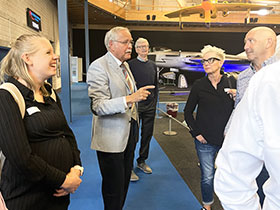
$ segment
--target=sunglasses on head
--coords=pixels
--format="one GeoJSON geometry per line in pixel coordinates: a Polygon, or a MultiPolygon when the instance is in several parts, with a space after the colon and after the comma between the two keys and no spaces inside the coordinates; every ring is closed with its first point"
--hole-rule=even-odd
{"type": "Polygon", "coordinates": [[[206,62],[209,64],[211,64],[215,61],[218,60],[216,61],[220,61],[220,59],[215,57],[213,57],[206,59],[202,59],[201,62],[203,65],[207,63],[206,62]]]}

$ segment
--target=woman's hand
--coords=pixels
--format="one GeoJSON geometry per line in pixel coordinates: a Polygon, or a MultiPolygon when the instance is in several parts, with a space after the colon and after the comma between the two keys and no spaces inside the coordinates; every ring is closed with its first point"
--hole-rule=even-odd
{"type": "Polygon", "coordinates": [[[229,89],[227,93],[228,93],[233,100],[235,100],[237,90],[236,92],[236,89],[229,89]]]}
{"type": "Polygon", "coordinates": [[[56,197],[59,197],[68,195],[70,193],[68,192],[62,188],[58,189],[57,188],[56,193],[52,194],[56,197]]]}
{"type": "Polygon", "coordinates": [[[79,177],[81,176],[81,171],[78,169],[74,169],[76,168],[72,167],[69,173],[68,173],[64,182],[61,186],[61,188],[56,190],[57,191],[53,194],[55,197],[59,197],[68,195],[70,193],[74,193],[77,189],[82,181],[79,177]]]}
{"type": "Polygon", "coordinates": [[[76,168],[72,167],[70,171],[77,175],[78,177],[82,176],[82,174],[81,170],[80,170],[76,168]]]}
{"type": "Polygon", "coordinates": [[[61,188],[68,192],[69,193],[74,193],[77,189],[82,181],[80,178],[80,175],[78,175],[76,169],[71,170],[66,176],[66,178],[64,182],[61,186],[61,188]]]}
{"type": "Polygon", "coordinates": [[[202,143],[203,144],[207,144],[207,142],[202,135],[198,135],[197,137],[196,135],[196,139],[202,143]]]}

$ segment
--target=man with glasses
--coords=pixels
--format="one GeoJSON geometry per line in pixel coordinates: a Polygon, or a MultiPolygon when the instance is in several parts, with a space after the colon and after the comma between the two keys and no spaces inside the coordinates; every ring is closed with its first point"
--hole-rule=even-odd
{"type": "MultiPolygon", "coordinates": [[[[147,40],[143,38],[138,38],[135,44],[135,49],[137,54],[138,54],[137,58],[133,59],[128,62],[131,70],[136,82],[136,85],[138,89],[147,85],[154,85],[156,89],[151,89],[150,92],[151,93],[146,100],[138,103],[138,108],[139,118],[141,122],[141,135],[139,155],[137,159],[137,167],[145,173],[150,174],[152,173],[152,169],[145,162],[148,158],[150,142],[153,134],[155,114],[156,110],[156,106],[158,93],[157,70],[156,66],[154,62],[150,60],[148,60],[149,44],[147,40]]],[[[131,177],[130,181],[136,181],[140,179],[132,169],[131,177]]]]}
{"type": "Polygon", "coordinates": [[[123,27],[115,27],[106,33],[104,42],[108,52],[103,56],[94,61],[90,66],[87,74],[88,94],[91,100],[91,109],[93,113],[92,134],[92,139],[91,148],[97,151],[97,156],[102,177],[102,192],[104,204],[104,209],[109,210],[122,210],[124,205],[129,184],[134,156],[135,145],[138,139],[138,123],[137,102],[144,100],[150,95],[149,89],[155,88],[152,86],[146,86],[137,90],[133,76],[126,62],[131,56],[133,42],[132,37],[128,29],[123,27]]]}

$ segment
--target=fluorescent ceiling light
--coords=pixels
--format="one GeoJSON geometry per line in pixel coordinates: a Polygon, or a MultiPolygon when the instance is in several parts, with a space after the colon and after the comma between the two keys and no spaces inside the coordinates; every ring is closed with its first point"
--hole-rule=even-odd
{"type": "Polygon", "coordinates": [[[269,11],[265,9],[261,9],[261,10],[256,11],[252,11],[249,13],[254,14],[261,15],[262,16],[270,14],[269,13],[269,11]]]}

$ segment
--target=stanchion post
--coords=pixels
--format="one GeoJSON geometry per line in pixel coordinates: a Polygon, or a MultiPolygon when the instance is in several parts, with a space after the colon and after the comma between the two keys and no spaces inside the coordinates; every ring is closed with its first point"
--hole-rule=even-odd
{"type": "Polygon", "coordinates": [[[177,134],[177,132],[176,131],[172,131],[171,128],[171,120],[172,120],[170,115],[168,115],[169,119],[169,126],[168,131],[164,131],[163,134],[168,136],[172,136],[177,134]]]}

